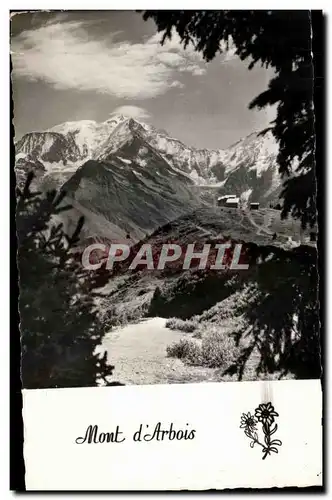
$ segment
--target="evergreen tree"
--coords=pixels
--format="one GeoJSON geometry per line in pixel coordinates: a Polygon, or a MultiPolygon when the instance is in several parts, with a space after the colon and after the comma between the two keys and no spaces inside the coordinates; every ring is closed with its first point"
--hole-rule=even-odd
{"type": "Polygon", "coordinates": [[[266,90],[259,95],[250,103],[249,107],[261,109],[268,105],[277,105],[277,115],[270,128],[263,131],[271,130],[279,145],[278,161],[280,174],[284,180],[282,195],[283,201],[282,216],[286,217],[290,214],[294,217],[301,219],[302,226],[313,226],[316,221],[316,183],[314,149],[315,145],[313,101],[313,70],[311,50],[311,26],[310,11],[272,11],[266,10],[236,11],[225,10],[221,11],[144,11],[143,16],[144,20],[153,19],[159,31],[163,33],[162,43],[176,31],[185,47],[191,42],[197,51],[201,52],[206,61],[212,60],[217,53],[221,53],[228,48],[231,42],[241,60],[248,60],[250,70],[258,63],[267,68],[272,67],[275,73],[266,90]],[[292,166],[296,169],[296,177],[290,177],[292,166]]]}
{"type": "MultiPolygon", "coordinates": [[[[241,381],[248,358],[253,353],[259,354],[259,363],[256,369],[257,375],[269,373],[280,372],[285,376],[292,372],[298,379],[319,378],[321,374],[320,330],[319,317],[318,288],[318,277],[315,248],[303,245],[289,251],[270,246],[258,248],[253,244],[247,244],[248,257],[253,258],[246,284],[251,282],[257,289],[254,300],[249,307],[244,306],[243,317],[250,325],[250,336],[235,363],[226,372],[231,373],[237,373],[241,381]],[[262,262],[257,266],[257,254],[262,262]]],[[[234,334],[234,338],[238,343],[248,335],[248,331],[245,327],[234,334]]]]}
{"type": "Polygon", "coordinates": [[[76,243],[84,221],[81,218],[74,233],[71,237],[65,235],[61,224],[55,225],[51,218],[70,207],[61,205],[65,194],[58,196],[55,191],[49,193],[43,198],[39,192],[32,192],[30,188],[33,175],[30,173],[24,188],[16,191],[18,196],[16,215],[16,222],[18,242],[17,260],[19,273],[20,289],[19,305],[22,353],[22,379],[24,388],[84,387],[97,385],[98,379],[108,386],[113,367],[107,364],[107,354],[101,355],[94,351],[100,345],[105,332],[96,310],[93,293],[96,287],[96,280],[101,277],[85,270],[71,250],[76,243]]]}

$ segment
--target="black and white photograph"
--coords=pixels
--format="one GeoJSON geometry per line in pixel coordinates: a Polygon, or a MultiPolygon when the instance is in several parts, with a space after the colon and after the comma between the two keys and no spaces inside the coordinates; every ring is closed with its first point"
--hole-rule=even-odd
{"type": "Polygon", "coordinates": [[[11,174],[15,271],[10,296],[12,302],[17,286],[17,336],[11,329],[11,351],[17,346],[18,389],[11,390],[18,401],[20,424],[13,426],[11,442],[21,440],[21,466],[11,466],[13,477],[21,474],[21,483],[11,479],[11,489],[18,491],[195,491],[323,487],[323,402],[324,350],[322,312],[322,245],[325,233],[320,222],[325,212],[322,151],[322,124],[318,99],[324,88],[323,51],[315,37],[323,26],[322,11],[305,10],[229,10],[165,10],[126,10],[126,3],[104,9],[72,6],[69,0],[67,10],[10,10],[11,174]]]}
{"type": "Polygon", "coordinates": [[[24,389],[44,389],[166,384],[313,379],[321,377],[317,252],[317,186],[315,170],[315,143],[311,11],[230,11],[75,11],[36,11],[11,13],[11,71],[15,154],[17,253],[20,295],[19,300],[22,385],[24,389]]]}

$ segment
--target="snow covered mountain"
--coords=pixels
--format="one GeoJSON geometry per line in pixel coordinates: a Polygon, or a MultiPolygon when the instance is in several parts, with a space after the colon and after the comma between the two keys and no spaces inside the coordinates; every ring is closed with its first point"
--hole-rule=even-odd
{"type": "Polygon", "coordinates": [[[217,180],[217,188],[220,195],[230,193],[235,194],[245,201],[256,201],[260,202],[262,206],[268,206],[269,202],[274,202],[278,200],[281,188],[281,179],[278,170],[277,160],[278,146],[270,131],[264,135],[254,133],[240,140],[224,151],[224,156],[220,162],[211,167],[211,171],[217,180]]]}
{"type": "Polygon", "coordinates": [[[251,171],[257,171],[257,177],[274,165],[274,161],[277,153],[277,145],[270,132],[263,137],[255,133],[251,134],[225,150],[214,150],[200,149],[184,145],[181,141],[171,137],[166,132],[124,116],[115,114],[104,122],[100,123],[90,120],[63,123],[52,128],[45,132],[33,132],[24,136],[16,145],[18,155],[22,153],[47,162],[58,162],[71,163],[91,159],[104,159],[135,138],[148,145],[161,155],[168,163],[188,174],[198,183],[207,184],[225,181],[232,172],[244,165],[251,171]]]}
{"type": "Polygon", "coordinates": [[[110,137],[116,127],[121,123],[127,121],[127,118],[122,115],[114,115],[109,119],[102,123],[98,123],[92,120],[84,120],[71,122],[67,122],[57,125],[49,130],[49,132],[54,132],[59,133],[67,137],[73,138],[82,156],[86,158],[92,158],[95,152],[99,147],[103,143],[110,137]]]}
{"type": "Polygon", "coordinates": [[[65,165],[70,162],[80,161],[84,159],[84,155],[82,155],[71,133],[66,135],[52,131],[47,131],[45,132],[32,132],[25,135],[17,142],[16,147],[17,153],[22,160],[25,156],[32,160],[38,160],[52,163],[55,162],[61,162],[65,165]]]}
{"type": "Polygon", "coordinates": [[[211,150],[188,147],[178,140],[169,136],[167,132],[122,115],[113,114],[103,123],[87,120],[63,123],[48,130],[26,134],[16,144],[16,172],[20,183],[25,169],[34,169],[41,189],[65,189],[78,214],[83,212],[90,221],[88,228],[95,236],[101,232],[123,237],[125,233],[132,232],[135,239],[198,206],[214,203],[219,194],[230,193],[235,194],[248,201],[259,201],[263,206],[276,199],[280,191],[280,179],[276,164],[277,146],[270,132],[263,136],[253,133],[225,150],[211,150]],[[111,225],[106,231],[105,224],[111,225]]]}

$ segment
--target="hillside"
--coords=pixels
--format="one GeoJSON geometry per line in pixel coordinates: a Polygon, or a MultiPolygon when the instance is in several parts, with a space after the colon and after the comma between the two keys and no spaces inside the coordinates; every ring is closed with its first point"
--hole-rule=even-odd
{"type": "Polygon", "coordinates": [[[138,146],[133,139],[131,144],[126,143],[115,155],[107,155],[106,159],[102,161],[90,160],[77,170],[61,188],[68,194],[65,203],[69,201],[76,210],[64,213],[67,229],[70,222],[74,223],[77,218],[77,214],[84,214],[86,219],[84,229],[84,236],[90,238],[104,237],[112,241],[121,238],[125,238],[128,232],[132,241],[138,241],[158,227],[203,204],[199,189],[189,177],[174,169],[160,157],[152,151],[147,151],[143,162],[129,160],[130,154],[127,149],[133,150],[138,146]]]}
{"type": "MultiPolygon", "coordinates": [[[[291,220],[282,221],[279,211],[270,209],[248,212],[222,208],[201,208],[192,211],[158,228],[151,234],[132,246],[132,255],[124,262],[117,263],[112,271],[103,271],[109,274],[111,281],[102,293],[111,293],[113,306],[117,305],[122,309],[128,310],[128,314],[136,318],[141,316],[141,303],[150,300],[157,286],[162,287],[178,278],[182,278],[195,272],[195,264],[188,272],[182,269],[182,258],[173,263],[166,264],[165,270],[147,270],[144,266],[136,270],[128,270],[129,264],[143,244],[150,244],[154,254],[158,257],[161,251],[162,245],[166,243],[174,243],[182,246],[185,250],[188,244],[195,243],[195,250],[199,251],[203,244],[211,244],[212,249],[215,243],[229,241],[233,243],[242,243],[244,248],[256,249],[267,256],[276,252],[283,252],[287,253],[297,252],[299,248],[307,248],[315,253],[315,244],[308,241],[308,232],[301,233],[300,224],[291,220]],[[301,234],[306,246],[299,246],[301,234]],[[137,300],[138,308],[136,315],[135,307],[131,302],[137,300]],[[277,232],[277,238],[273,240],[272,235],[277,232]]],[[[210,271],[211,276],[219,278],[218,272],[210,271]]],[[[232,275],[236,272],[227,271],[232,275]]]]}
{"type": "MultiPolygon", "coordinates": [[[[311,309],[303,309],[308,301],[315,304],[316,250],[313,244],[299,245],[289,245],[288,239],[293,233],[294,227],[281,221],[279,211],[269,211],[270,228],[280,229],[276,241],[267,233],[257,234],[257,230],[244,213],[242,221],[235,211],[221,209],[219,214],[207,209],[199,209],[157,230],[142,242],[151,244],[154,252],[159,253],[163,243],[173,242],[185,247],[189,243],[195,243],[198,250],[203,243],[214,243],[222,241],[243,242],[249,265],[249,270],[198,270],[198,263],[186,271],[179,265],[168,265],[164,270],[130,269],[123,263],[111,273],[108,285],[100,291],[103,298],[99,298],[99,307],[111,330],[109,339],[126,324],[138,325],[144,318],[169,318],[165,326],[183,334],[174,344],[170,344],[169,355],[180,359],[182,363],[200,367],[215,368],[209,374],[210,380],[251,380],[284,377],[311,376],[317,369],[318,338],[312,336],[312,321],[317,321],[315,314],[311,319],[311,309]],[[210,359],[206,349],[211,341],[213,345],[212,352],[220,351],[220,359],[210,359]]],[[[263,222],[265,215],[263,211],[254,214],[257,223],[263,222]]],[[[189,371],[182,381],[190,381],[189,371]]]]}

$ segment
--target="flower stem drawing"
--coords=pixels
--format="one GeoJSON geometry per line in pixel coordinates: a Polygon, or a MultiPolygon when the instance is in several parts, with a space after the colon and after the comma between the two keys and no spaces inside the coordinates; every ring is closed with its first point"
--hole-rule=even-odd
{"type": "Polygon", "coordinates": [[[253,448],[257,444],[262,447],[263,460],[273,452],[278,454],[278,450],[277,446],[281,446],[282,444],[281,440],[277,439],[271,439],[271,436],[278,430],[278,426],[275,422],[275,417],[280,416],[275,410],[272,404],[270,403],[261,404],[255,409],[254,416],[250,412],[242,414],[240,428],[243,428],[245,434],[250,440],[250,447],[253,448]],[[264,436],[261,441],[257,430],[257,425],[261,423],[264,436]]]}

